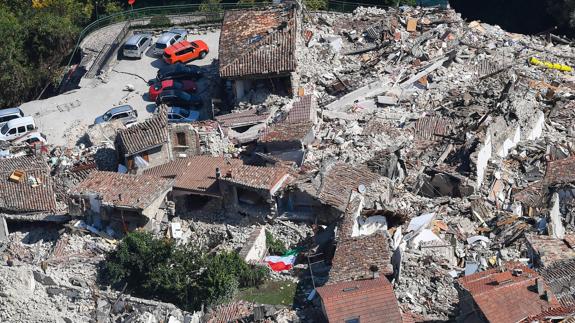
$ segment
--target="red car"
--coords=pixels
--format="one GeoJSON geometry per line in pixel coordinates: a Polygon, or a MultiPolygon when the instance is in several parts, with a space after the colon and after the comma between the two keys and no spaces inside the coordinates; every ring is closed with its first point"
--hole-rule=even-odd
{"type": "Polygon", "coordinates": [[[178,42],[171,46],[166,48],[163,55],[165,62],[169,64],[174,64],[179,62],[184,63],[194,60],[203,58],[209,53],[209,49],[206,43],[200,40],[190,42],[186,40],[178,42]]]}
{"type": "Polygon", "coordinates": [[[157,82],[150,86],[149,91],[149,101],[155,101],[160,93],[165,90],[179,90],[191,93],[196,91],[197,87],[195,82],[190,80],[163,80],[165,81],[157,82]]]}

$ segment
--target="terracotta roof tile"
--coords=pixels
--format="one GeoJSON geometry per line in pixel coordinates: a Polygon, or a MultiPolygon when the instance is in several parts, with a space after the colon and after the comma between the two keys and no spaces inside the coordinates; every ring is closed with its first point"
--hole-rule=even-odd
{"type": "Polygon", "coordinates": [[[215,117],[215,120],[220,123],[222,127],[238,127],[256,124],[266,122],[269,117],[269,112],[260,112],[256,109],[250,109],[243,111],[239,112],[235,112],[215,117]]]}
{"type": "Polygon", "coordinates": [[[377,232],[368,236],[351,237],[352,230],[351,227],[353,222],[354,214],[361,211],[363,204],[359,198],[352,197],[338,230],[338,241],[329,276],[328,284],[336,283],[344,281],[363,279],[369,278],[373,276],[372,267],[375,266],[381,275],[389,275],[393,273],[393,269],[391,265],[391,254],[387,238],[382,232],[377,232]]]}
{"type": "Polygon", "coordinates": [[[166,143],[169,139],[167,114],[165,109],[160,109],[160,112],[143,122],[134,125],[126,129],[122,129],[118,133],[117,139],[125,156],[130,156],[166,143]]]}
{"type": "MultiPolygon", "coordinates": [[[[543,322],[547,323],[557,322],[557,320],[563,320],[561,319],[571,318],[575,316],[575,306],[561,306],[557,307],[550,308],[544,311],[539,314],[530,316],[527,318],[521,321],[521,323],[543,323],[543,322]]],[[[568,323],[563,321],[561,322],[568,323]]]]}
{"type": "Polygon", "coordinates": [[[138,175],[124,174],[112,172],[94,171],[89,174],[87,178],[71,190],[71,195],[82,195],[90,193],[97,193],[101,198],[104,205],[137,209],[141,210],[147,207],[163,194],[171,190],[174,180],[172,179],[161,179],[155,176],[149,175],[138,175]]]}
{"type": "Polygon", "coordinates": [[[299,101],[294,102],[292,107],[287,116],[284,122],[291,123],[314,122],[317,116],[316,113],[316,101],[314,95],[307,95],[300,97],[299,101]]]}
{"type": "Polygon", "coordinates": [[[246,165],[235,165],[226,173],[222,173],[222,181],[234,184],[238,184],[244,186],[257,189],[263,189],[268,190],[277,189],[279,185],[283,185],[287,184],[287,179],[289,178],[290,170],[286,167],[280,166],[266,167],[246,165]]]}
{"type": "Polygon", "coordinates": [[[489,322],[497,322],[506,323],[517,322],[531,315],[536,315],[549,308],[558,305],[557,300],[552,293],[547,293],[551,299],[547,300],[539,296],[537,289],[537,280],[540,276],[536,272],[521,264],[515,263],[506,263],[503,272],[497,269],[493,269],[464,277],[458,280],[459,284],[468,291],[475,302],[489,322]],[[523,271],[521,275],[512,275],[510,271],[517,268],[523,271]]]}
{"type": "Polygon", "coordinates": [[[575,182],[575,156],[571,156],[564,159],[553,161],[548,161],[546,172],[543,180],[544,184],[549,185],[563,184],[567,183],[571,183],[575,182]]]}
{"type": "Polygon", "coordinates": [[[384,277],[380,278],[355,281],[345,282],[319,287],[317,291],[321,298],[326,316],[329,322],[343,322],[347,319],[355,318],[359,318],[361,323],[375,322],[402,323],[402,315],[392,287],[388,280],[384,277]]]}
{"type": "Polygon", "coordinates": [[[279,123],[272,126],[266,129],[260,138],[259,141],[264,143],[269,142],[282,142],[303,141],[306,136],[311,132],[313,127],[313,123],[309,122],[304,122],[302,123],[279,123]]]}
{"type": "Polygon", "coordinates": [[[354,166],[343,163],[337,163],[325,172],[322,183],[320,185],[317,195],[322,203],[332,206],[342,211],[345,211],[347,205],[352,191],[357,190],[359,185],[362,184],[367,187],[379,179],[380,175],[373,173],[365,166],[354,166]]]}
{"type": "Polygon", "coordinates": [[[575,258],[559,261],[541,271],[541,274],[552,291],[562,305],[575,305],[575,258]]]}
{"type": "Polygon", "coordinates": [[[570,247],[564,240],[559,239],[555,239],[549,236],[533,234],[526,234],[525,236],[529,246],[538,258],[538,262],[543,266],[547,266],[552,264],[557,261],[571,258],[575,258],[575,250],[570,247]]]}
{"type": "Polygon", "coordinates": [[[287,73],[295,70],[296,64],[295,56],[296,24],[295,9],[290,6],[276,6],[272,7],[247,9],[239,10],[230,10],[225,12],[221,30],[219,51],[220,69],[220,77],[225,78],[231,78],[245,76],[263,75],[287,73]]]}
{"type": "Polygon", "coordinates": [[[205,156],[195,156],[187,158],[178,159],[168,163],[144,170],[144,174],[168,178],[175,178],[174,188],[202,194],[217,196],[221,195],[217,185],[216,174],[216,168],[220,168],[222,176],[235,165],[236,166],[243,164],[241,160],[221,157],[205,156]]]}
{"type": "Polygon", "coordinates": [[[28,212],[55,211],[57,208],[54,186],[50,174],[50,170],[47,164],[41,157],[25,156],[13,158],[5,159],[0,159],[0,175],[2,178],[0,181],[0,210],[7,212],[28,212]],[[25,172],[24,178],[18,183],[13,182],[8,179],[14,170],[20,170],[25,172]],[[40,182],[38,186],[34,187],[28,181],[34,178],[40,182]]]}

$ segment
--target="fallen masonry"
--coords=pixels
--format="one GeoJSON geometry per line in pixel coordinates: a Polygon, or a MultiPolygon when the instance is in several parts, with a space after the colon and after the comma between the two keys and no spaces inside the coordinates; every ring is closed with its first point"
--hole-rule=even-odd
{"type": "Polygon", "coordinates": [[[147,119],[127,127],[117,122],[91,127],[74,148],[38,143],[31,145],[14,143],[0,149],[0,321],[45,322],[46,312],[57,322],[217,322],[240,321],[281,322],[535,322],[575,319],[575,179],[574,112],[575,79],[570,69],[553,66],[575,66],[575,47],[554,37],[518,35],[478,21],[465,22],[455,10],[434,7],[358,8],[352,13],[314,12],[286,3],[225,12],[221,27],[219,59],[211,77],[223,81],[217,92],[229,107],[213,110],[213,119],[173,125],[163,104],[147,119]],[[185,311],[153,294],[145,299],[132,296],[130,288],[111,288],[98,281],[98,270],[123,237],[133,231],[146,231],[165,241],[213,255],[231,250],[253,266],[266,267],[271,277],[254,292],[246,289],[225,302],[207,303],[193,311],[185,311]]]}

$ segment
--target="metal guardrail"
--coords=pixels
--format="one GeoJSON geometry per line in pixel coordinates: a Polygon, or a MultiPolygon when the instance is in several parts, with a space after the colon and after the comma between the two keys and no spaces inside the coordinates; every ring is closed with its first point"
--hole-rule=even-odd
{"type": "MultiPolygon", "coordinates": [[[[248,8],[266,6],[271,4],[271,1],[248,4],[243,4],[239,3],[231,4],[224,3],[211,5],[207,7],[207,11],[202,9],[202,4],[194,4],[172,5],[148,7],[129,10],[117,13],[95,20],[84,28],[79,34],[73,51],[68,61],[66,68],[66,72],[60,84],[61,88],[66,79],[72,62],[79,48],[82,41],[91,33],[101,28],[124,21],[133,21],[135,25],[139,25],[138,20],[142,21],[143,18],[150,18],[157,16],[189,15],[200,13],[204,15],[211,15],[213,18],[213,22],[221,21],[225,10],[248,8]]],[[[350,12],[361,6],[368,7],[384,7],[375,5],[358,2],[350,2],[334,0],[329,0],[327,10],[338,12],[350,12]]]]}

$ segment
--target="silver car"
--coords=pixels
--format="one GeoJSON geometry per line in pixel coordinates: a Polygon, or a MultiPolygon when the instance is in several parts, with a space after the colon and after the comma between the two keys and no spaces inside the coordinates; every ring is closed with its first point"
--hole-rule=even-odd
{"type": "Polygon", "coordinates": [[[130,105],[123,105],[116,107],[112,108],[102,115],[96,118],[94,124],[99,124],[107,122],[114,120],[121,120],[125,125],[133,123],[137,121],[137,117],[138,115],[137,111],[133,109],[130,105]]]}
{"type": "Polygon", "coordinates": [[[153,51],[154,55],[162,55],[165,49],[171,46],[175,43],[185,39],[187,34],[187,30],[179,28],[172,28],[164,33],[160,35],[154,46],[153,51]]]}
{"type": "Polygon", "coordinates": [[[130,37],[126,42],[123,47],[123,51],[122,53],[124,57],[141,58],[147,49],[151,45],[152,35],[150,34],[143,33],[141,34],[136,34],[130,37]]]}
{"type": "Polygon", "coordinates": [[[7,108],[9,109],[4,109],[0,110],[0,128],[9,121],[15,119],[19,118],[24,117],[24,113],[18,108],[7,108]]]}

